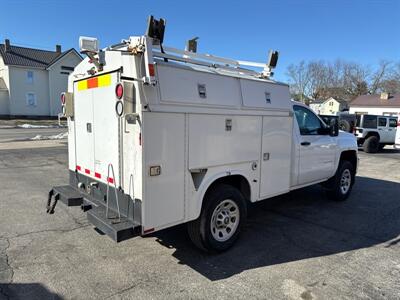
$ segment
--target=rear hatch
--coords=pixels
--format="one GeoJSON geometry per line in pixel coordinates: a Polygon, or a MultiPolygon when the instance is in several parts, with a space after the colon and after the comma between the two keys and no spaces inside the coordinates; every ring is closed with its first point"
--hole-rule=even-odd
{"type": "Polygon", "coordinates": [[[115,91],[120,78],[119,71],[109,73],[100,75],[74,82],[75,127],[75,137],[76,167],[77,171],[88,176],[100,181],[114,183],[118,186],[120,185],[120,170],[122,170],[120,155],[121,136],[120,135],[120,119],[116,112],[116,107],[117,99],[115,91]],[[108,174],[109,166],[112,166],[114,173],[108,174]]]}

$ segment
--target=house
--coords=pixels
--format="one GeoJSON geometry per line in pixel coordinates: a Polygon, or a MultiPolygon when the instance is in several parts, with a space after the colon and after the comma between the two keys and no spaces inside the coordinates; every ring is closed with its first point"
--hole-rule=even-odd
{"type": "Polygon", "coordinates": [[[60,45],[56,45],[55,51],[51,51],[22,47],[11,45],[10,40],[6,39],[4,44],[0,44],[0,115],[5,116],[57,116],[61,111],[60,93],[67,90],[68,80],[68,76],[82,59],[79,53],[73,48],[63,52],[60,45]]]}
{"type": "Polygon", "coordinates": [[[322,104],[326,101],[324,100],[314,100],[309,102],[309,106],[315,113],[319,114],[320,110],[321,112],[322,106],[322,104]]]}
{"type": "Polygon", "coordinates": [[[394,94],[392,95],[388,93],[382,93],[379,95],[363,95],[359,96],[350,103],[350,113],[359,114],[389,115],[396,116],[400,116],[400,94],[394,94]]]}
{"type": "Polygon", "coordinates": [[[348,102],[344,100],[339,100],[332,97],[328,98],[330,99],[324,100],[316,100],[312,102],[310,102],[310,108],[316,113],[322,115],[336,115],[340,112],[348,110],[348,102]]]}

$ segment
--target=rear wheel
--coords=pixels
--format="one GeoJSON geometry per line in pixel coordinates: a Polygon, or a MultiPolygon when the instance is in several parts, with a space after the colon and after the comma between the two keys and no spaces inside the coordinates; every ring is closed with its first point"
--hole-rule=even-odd
{"type": "Polygon", "coordinates": [[[376,136],[371,136],[364,140],[363,148],[364,152],[369,153],[375,153],[379,151],[379,138],[376,136]]]}
{"type": "Polygon", "coordinates": [[[245,224],[247,213],[246,202],[242,194],[235,188],[229,185],[220,185],[207,193],[204,202],[200,217],[192,222],[188,223],[188,232],[191,239],[196,246],[203,250],[211,252],[221,252],[226,250],[234,244],[238,237],[243,225],[245,224]]]}
{"type": "Polygon", "coordinates": [[[331,178],[327,183],[327,196],[331,199],[337,201],[343,201],[347,199],[351,191],[352,187],[354,183],[355,176],[355,172],[354,167],[349,161],[344,160],[339,163],[340,164],[334,177],[331,178]]]}

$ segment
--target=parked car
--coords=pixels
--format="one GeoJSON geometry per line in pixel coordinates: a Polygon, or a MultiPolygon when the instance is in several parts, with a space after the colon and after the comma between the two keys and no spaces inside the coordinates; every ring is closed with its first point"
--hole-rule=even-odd
{"type": "Polygon", "coordinates": [[[370,115],[364,114],[366,115],[357,115],[357,121],[354,133],[357,138],[358,145],[363,147],[363,150],[367,153],[375,153],[382,149],[386,145],[395,145],[396,130],[398,122],[397,117],[389,116],[370,115]]]}

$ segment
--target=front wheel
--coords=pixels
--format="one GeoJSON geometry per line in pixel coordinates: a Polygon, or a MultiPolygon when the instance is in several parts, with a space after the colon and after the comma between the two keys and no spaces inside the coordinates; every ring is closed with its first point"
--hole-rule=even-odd
{"type": "Polygon", "coordinates": [[[377,153],[379,150],[379,138],[376,136],[370,136],[364,141],[363,148],[364,152],[369,153],[377,153]]]}
{"type": "Polygon", "coordinates": [[[188,224],[188,232],[191,239],[196,246],[201,249],[210,252],[221,252],[226,250],[234,244],[238,237],[244,223],[245,225],[247,213],[246,202],[242,194],[235,188],[229,185],[220,185],[208,192],[204,200],[203,207],[199,218],[189,223],[188,224]]]}
{"type": "Polygon", "coordinates": [[[330,199],[338,201],[343,201],[347,199],[352,189],[354,183],[355,177],[355,170],[353,165],[348,161],[341,161],[334,177],[329,180],[327,186],[327,195],[330,199]]]}

